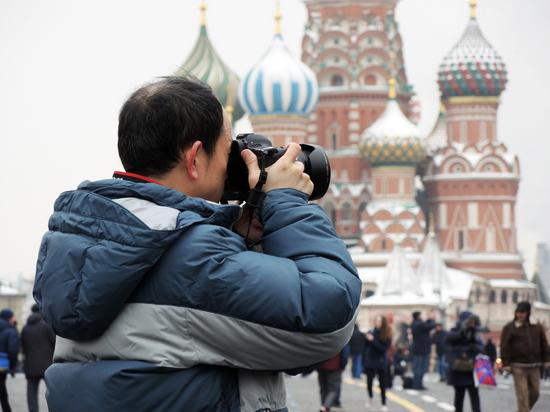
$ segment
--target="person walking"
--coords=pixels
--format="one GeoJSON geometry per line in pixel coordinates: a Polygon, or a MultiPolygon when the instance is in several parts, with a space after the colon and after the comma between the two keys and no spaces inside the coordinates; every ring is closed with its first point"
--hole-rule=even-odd
{"type": "Polygon", "coordinates": [[[5,308],[0,313],[0,402],[3,412],[11,412],[6,385],[6,379],[8,373],[14,376],[15,370],[17,363],[17,357],[19,345],[19,340],[17,331],[15,327],[16,321],[13,311],[9,308],[5,308]]]}
{"type": "Polygon", "coordinates": [[[535,324],[530,322],[531,306],[526,300],[517,304],[513,321],[509,322],[503,329],[501,335],[501,356],[503,364],[503,369],[513,375],[518,408],[518,412],[526,412],[532,409],[539,397],[540,375],[540,367],[550,368],[550,357],[548,344],[543,327],[539,323],[535,324]]]}
{"type": "Polygon", "coordinates": [[[39,412],[38,394],[40,380],[44,378],[44,374],[47,368],[51,365],[53,357],[55,342],[55,334],[42,318],[37,304],[34,304],[31,309],[31,313],[21,333],[21,341],[22,351],[24,355],[24,371],[27,381],[27,401],[29,412],[39,412]]]}
{"type": "Polygon", "coordinates": [[[342,373],[345,368],[350,352],[349,345],[347,345],[337,354],[324,362],[317,368],[321,402],[321,412],[327,412],[338,405],[340,408],[340,396],[342,377],[342,373]]]}
{"type": "Polygon", "coordinates": [[[411,326],[412,338],[412,356],[413,378],[413,389],[422,390],[426,389],[423,384],[423,376],[428,370],[431,347],[431,342],[430,331],[435,328],[435,312],[430,313],[430,318],[424,322],[421,318],[421,313],[418,311],[412,313],[413,321],[411,326]]]}
{"type": "Polygon", "coordinates": [[[355,379],[361,379],[361,377],[363,366],[363,354],[365,343],[365,336],[359,329],[356,323],[354,329],[352,336],[350,340],[350,348],[352,363],[352,377],[355,379]]]}
{"type": "Polygon", "coordinates": [[[437,371],[440,378],[440,382],[446,382],[447,369],[448,367],[446,359],[446,343],[447,331],[443,330],[443,325],[437,322],[434,333],[432,337],[432,342],[435,346],[437,358],[437,371]]]}
{"type": "Polygon", "coordinates": [[[388,360],[387,353],[392,341],[392,331],[385,316],[377,316],[375,320],[375,328],[367,333],[365,339],[365,346],[363,358],[364,360],[364,370],[366,375],[368,396],[367,408],[373,409],[373,385],[374,377],[377,376],[379,382],[381,395],[382,411],[387,411],[386,402],[386,389],[388,385],[388,378],[387,374],[388,366],[388,360]]]}
{"type": "Polygon", "coordinates": [[[488,356],[491,363],[492,368],[494,369],[494,367],[496,360],[497,356],[497,352],[496,347],[491,338],[489,337],[487,340],[483,349],[483,353],[488,356]]]}
{"type": "Polygon", "coordinates": [[[464,310],[459,316],[459,320],[456,325],[448,334],[446,340],[448,347],[448,359],[450,367],[448,373],[448,383],[454,387],[454,400],[455,412],[462,412],[463,408],[465,393],[467,390],[470,398],[471,408],[473,412],[480,412],[480,401],[478,388],[475,385],[473,371],[474,370],[475,358],[482,350],[483,345],[478,332],[480,321],[478,317],[470,312],[464,310]]]}

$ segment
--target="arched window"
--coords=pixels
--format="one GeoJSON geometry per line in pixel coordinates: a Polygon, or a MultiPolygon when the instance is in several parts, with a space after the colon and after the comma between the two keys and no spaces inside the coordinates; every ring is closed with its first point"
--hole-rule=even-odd
{"type": "Polygon", "coordinates": [[[333,225],[337,224],[336,223],[336,211],[332,203],[328,202],[323,205],[323,206],[327,214],[331,219],[333,225]]]}
{"type": "Polygon", "coordinates": [[[352,208],[350,203],[347,202],[342,205],[341,213],[342,221],[351,221],[352,219],[352,208]]]}
{"type": "Polygon", "coordinates": [[[365,84],[370,85],[376,85],[377,81],[376,80],[376,76],[372,74],[367,74],[365,77],[365,84]]]}
{"type": "Polygon", "coordinates": [[[512,302],[514,303],[518,303],[519,299],[519,295],[517,291],[514,291],[512,295],[512,302]]]}
{"type": "Polygon", "coordinates": [[[331,137],[332,150],[336,150],[337,148],[337,134],[332,132],[331,137]]]}
{"type": "Polygon", "coordinates": [[[382,250],[386,250],[387,244],[386,245],[386,241],[387,240],[383,239],[382,238],[381,245],[382,250]]]}
{"type": "Polygon", "coordinates": [[[336,74],[332,76],[330,82],[331,86],[342,86],[344,83],[342,76],[338,74],[336,74]]]}
{"type": "Polygon", "coordinates": [[[475,297],[476,303],[479,303],[480,301],[481,295],[481,291],[478,286],[475,291],[475,297]]]}
{"type": "Polygon", "coordinates": [[[496,292],[493,290],[490,291],[489,299],[490,303],[495,303],[496,301],[496,292]]]}
{"type": "Polygon", "coordinates": [[[504,289],[501,293],[501,303],[506,304],[508,299],[507,291],[505,290],[504,289]]]}

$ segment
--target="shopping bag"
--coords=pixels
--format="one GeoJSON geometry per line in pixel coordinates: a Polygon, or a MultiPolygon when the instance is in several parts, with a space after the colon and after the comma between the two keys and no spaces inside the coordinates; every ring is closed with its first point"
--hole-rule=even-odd
{"type": "Polygon", "coordinates": [[[474,381],[476,387],[480,385],[495,386],[497,385],[495,376],[493,368],[490,360],[488,356],[484,355],[478,355],[475,360],[474,369],[474,381]]]}
{"type": "Polygon", "coordinates": [[[8,371],[10,368],[8,354],[4,352],[0,352],[0,371],[8,371]]]}

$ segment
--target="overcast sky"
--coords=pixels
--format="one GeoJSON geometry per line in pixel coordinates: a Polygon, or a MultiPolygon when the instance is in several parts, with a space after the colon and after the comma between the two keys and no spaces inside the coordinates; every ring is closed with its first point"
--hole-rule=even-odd
{"type": "MultiPolygon", "coordinates": [[[[82,181],[111,177],[113,170],[121,168],[116,149],[117,116],[121,104],[136,87],[156,77],[173,73],[191,50],[199,31],[198,0],[0,0],[0,167],[2,231],[0,237],[0,279],[15,279],[19,273],[32,279],[39,244],[55,199],[61,191],[72,189],[82,181]]],[[[548,42],[550,38],[550,0],[479,0],[478,19],[485,36],[503,57],[509,72],[509,84],[502,96],[498,122],[499,137],[520,159],[522,177],[517,214],[520,247],[528,259],[533,260],[535,241],[550,241],[550,187],[548,180],[550,157],[549,127],[550,65],[548,42]]],[[[402,0],[397,7],[397,17],[403,39],[408,80],[414,85],[422,104],[421,129],[426,132],[431,128],[438,111],[438,92],[436,84],[438,65],[463,32],[469,15],[468,0],[402,0]]],[[[261,57],[273,35],[274,0],[207,0],[208,30],[213,43],[226,63],[241,76],[261,57]]],[[[284,37],[296,57],[300,57],[300,43],[306,16],[302,0],[281,0],[284,37]]]]}

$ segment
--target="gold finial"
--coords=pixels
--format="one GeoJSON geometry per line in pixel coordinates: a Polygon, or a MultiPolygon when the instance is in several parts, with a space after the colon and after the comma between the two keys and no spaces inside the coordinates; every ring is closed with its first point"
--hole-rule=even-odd
{"type": "Polygon", "coordinates": [[[276,3],[275,22],[275,34],[280,34],[282,33],[281,24],[282,14],[280,8],[280,0],[277,0],[276,3]]]}
{"type": "Polygon", "coordinates": [[[470,16],[473,20],[474,19],[476,18],[476,14],[477,0],[470,0],[470,16]]]}
{"type": "Polygon", "coordinates": [[[202,26],[206,26],[206,4],[204,0],[201,0],[199,8],[200,8],[200,25],[202,26]]]}
{"type": "Polygon", "coordinates": [[[392,76],[389,81],[389,85],[388,98],[392,100],[394,100],[396,97],[396,82],[394,78],[392,76]]]}
{"type": "Polygon", "coordinates": [[[226,105],[225,110],[230,123],[231,125],[233,122],[233,113],[234,109],[232,105],[231,104],[227,104],[229,105],[226,105]]]}
{"type": "Polygon", "coordinates": [[[446,108],[443,102],[440,102],[440,113],[444,113],[446,112],[446,108]]]}

